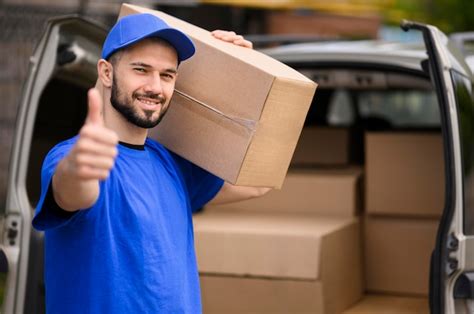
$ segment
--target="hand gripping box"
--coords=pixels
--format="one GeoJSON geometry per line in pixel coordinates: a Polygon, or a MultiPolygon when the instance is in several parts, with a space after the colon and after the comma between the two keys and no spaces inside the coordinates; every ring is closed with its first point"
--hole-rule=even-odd
{"type": "Polygon", "coordinates": [[[132,5],[124,4],[121,9],[120,16],[138,13],[151,13],[163,19],[170,25],[181,30],[193,39],[196,47],[196,55],[179,65],[179,75],[170,107],[164,120],[149,134],[169,149],[214,174],[233,184],[255,186],[281,187],[316,88],[316,84],[295,70],[255,50],[241,47],[216,39],[207,31],[161,12],[132,5]]]}

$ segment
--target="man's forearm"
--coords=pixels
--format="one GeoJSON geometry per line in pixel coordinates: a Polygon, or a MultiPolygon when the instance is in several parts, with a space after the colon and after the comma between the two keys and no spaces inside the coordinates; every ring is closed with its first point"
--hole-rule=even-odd
{"type": "Polygon", "coordinates": [[[96,179],[82,180],[76,176],[68,169],[69,165],[68,164],[67,157],[60,161],[53,177],[52,182],[53,195],[56,202],[62,209],[69,211],[74,211],[91,207],[96,201],[99,195],[99,180],[96,179]]]}
{"type": "Polygon", "coordinates": [[[241,201],[253,198],[262,196],[271,190],[271,188],[259,187],[255,187],[239,186],[233,185],[227,182],[225,182],[223,186],[219,192],[213,200],[209,204],[215,205],[241,201]]]}

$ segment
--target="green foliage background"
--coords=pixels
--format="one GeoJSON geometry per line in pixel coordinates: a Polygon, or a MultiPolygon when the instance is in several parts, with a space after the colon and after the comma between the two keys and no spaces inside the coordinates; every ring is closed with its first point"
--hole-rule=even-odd
{"type": "Polygon", "coordinates": [[[386,19],[390,22],[397,23],[402,19],[411,19],[436,25],[443,31],[447,33],[466,31],[474,31],[474,0],[395,0],[393,9],[385,12],[386,19]]]}

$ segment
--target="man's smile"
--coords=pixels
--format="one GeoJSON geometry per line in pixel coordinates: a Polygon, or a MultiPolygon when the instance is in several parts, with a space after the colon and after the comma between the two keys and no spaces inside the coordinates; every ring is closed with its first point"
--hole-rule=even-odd
{"type": "Polygon", "coordinates": [[[140,104],[140,106],[142,109],[151,110],[155,110],[159,108],[159,106],[161,106],[163,101],[160,99],[139,96],[135,98],[137,99],[140,104]]]}

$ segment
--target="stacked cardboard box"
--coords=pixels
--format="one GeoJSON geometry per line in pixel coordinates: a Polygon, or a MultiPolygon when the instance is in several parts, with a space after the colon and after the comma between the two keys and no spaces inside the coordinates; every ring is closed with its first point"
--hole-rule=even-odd
{"type": "Polygon", "coordinates": [[[428,296],[429,280],[430,256],[434,246],[438,221],[430,219],[384,217],[367,217],[364,221],[366,284],[368,291],[390,293],[428,296]]]}
{"type": "Polygon", "coordinates": [[[444,203],[444,171],[442,138],[440,133],[404,132],[366,133],[366,213],[364,221],[366,283],[368,292],[378,292],[427,296],[429,285],[429,274],[430,256],[434,247],[437,227],[444,203]]]}
{"type": "Polygon", "coordinates": [[[201,278],[204,313],[340,313],[361,298],[362,288],[360,228],[358,218],[340,218],[309,214],[281,213],[238,211],[206,211],[195,216],[196,249],[201,278]]]}
{"type": "Polygon", "coordinates": [[[338,165],[346,165],[350,162],[351,152],[351,132],[349,128],[337,127],[320,127],[311,126],[303,128],[291,162],[293,166],[304,166],[327,165],[331,166],[338,165]]]}
{"type": "Polygon", "coordinates": [[[442,141],[441,134],[437,133],[406,132],[400,133],[382,132],[378,133],[366,133],[366,211],[371,214],[420,217],[429,218],[440,218],[444,205],[444,165],[442,141]]]}

